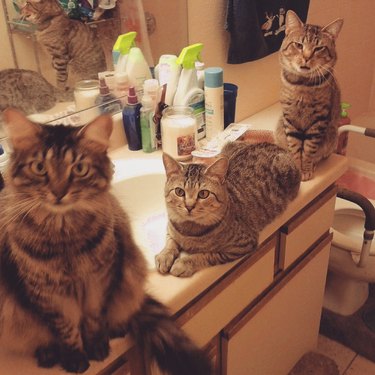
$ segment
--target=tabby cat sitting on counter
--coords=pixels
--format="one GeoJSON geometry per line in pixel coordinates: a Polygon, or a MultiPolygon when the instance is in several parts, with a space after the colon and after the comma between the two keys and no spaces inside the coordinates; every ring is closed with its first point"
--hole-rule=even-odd
{"type": "Polygon", "coordinates": [[[286,17],[286,35],[280,48],[279,57],[281,68],[281,96],[282,114],[275,133],[276,143],[288,149],[291,153],[302,173],[302,181],[312,180],[317,163],[330,155],[335,151],[337,143],[337,128],[340,115],[340,91],[334,75],[334,67],[337,59],[335,43],[344,21],[340,18],[324,27],[303,23],[293,11],[288,11],[286,17]]]}
{"type": "Polygon", "coordinates": [[[209,166],[202,164],[180,164],[167,154],[162,154],[167,177],[165,188],[165,198],[168,216],[167,238],[165,247],[156,257],[156,268],[163,274],[168,273],[182,277],[190,276],[202,268],[235,260],[257,249],[259,232],[268,224],[285,210],[289,202],[295,198],[299,190],[301,175],[289,152],[274,144],[268,143],[250,144],[243,142],[228,143],[223,149],[222,157],[209,166]],[[182,251],[186,256],[179,256],[182,251]]]}
{"type": "Polygon", "coordinates": [[[89,359],[102,360],[109,355],[109,338],[123,336],[128,330],[147,355],[156,360],[163,373],[171,375],[210,375],[210,365],[208,359],[174,323],[164,306],[145,293],[147,266],[143,255],[134,241],[127,215],[109,191],[113,170],[107,151],[112,125],[111,117],[101,116],[85,127],[40,125],[31,122],[17,111],[8,109],[4,114],[10,139],[14,148],[5,178],[5,186],[0,193],[0,206],[2,210],[0,217],[0,344],[2,348],[18,347],[18,350],[34,353],[40,366],[49,367],[59,363],[66,371],[80,373],[89,368],[89,359]]]}
{"type": "Polygon", "coordinates": [[[57,86],[61,88],[67,87],[68,73],[68,68],[75,75],[74,80],[93,79],[98,79],[98,73],[106,70],[106,62],[104,52],[101,46],[100,41],[95,35],[92,29],[86,24],[77,20],[70,19],[65,12],[57,0],[27,0],[21,11],[21,15],[28,21],[37,25],[37,39],[46,49],[52,58],[52,65],[56,72],[57,86]]]}

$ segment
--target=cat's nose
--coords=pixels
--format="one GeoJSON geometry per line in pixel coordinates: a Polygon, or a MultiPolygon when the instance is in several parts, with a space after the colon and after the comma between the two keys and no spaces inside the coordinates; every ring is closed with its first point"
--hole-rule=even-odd
{"type": "Polygon", "coordinates": [[[186,205],[186,208],[189,213],[194,209],[195,205],[186,205]]]}

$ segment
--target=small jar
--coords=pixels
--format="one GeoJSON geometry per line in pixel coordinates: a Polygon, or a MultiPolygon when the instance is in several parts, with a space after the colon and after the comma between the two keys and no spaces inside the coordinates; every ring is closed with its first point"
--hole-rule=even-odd
{"type": "Polygon", "coordinates": [[[182,161],[191,159],[192,155],[191,154],[197,147],[197,121],[192,108],[187,106],[172,106],[166,108],[162,113],[161,123],[162,145],[163,152],[168,154],[177,160],[182,161]]]}
{"type": "Polygon", "coordinates": [[[81,112],[80,116],[82,124],[88,123],[95,118],[100,115],[99,109],[96,105],[96,100],[99,95],[99,80],[83,80],[77,82],[75,86],[74,92],[75,104],[77,112],[81,112]]]}

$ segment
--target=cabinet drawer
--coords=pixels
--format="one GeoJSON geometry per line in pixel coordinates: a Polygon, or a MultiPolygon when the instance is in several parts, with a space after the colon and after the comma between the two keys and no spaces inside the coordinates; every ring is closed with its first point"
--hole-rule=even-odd
{"type": "Polygon", "coordinates": [[[319,245],[311,252],[294,268],[283,276],[279,281],[256,305],[246,309],[223,330],[222,337],[222,375],[286,375],[294,365],[305,352],[315,349],[317,340],[324,291],[325,279],[329,255],[331,235],[327,234],[319,245]]]}
{"type": "Polygon", "coordinates": [[[178,324],[183,327],[186,333],[200,346],[204,346],[247,305],[270,285],[273,281],[276,240],[273,238],[255,252],[252,256],[245,258],[243,262],[236,267],[230,275],[217,284],[195,304],[189,308],[186,312],[177,319],[178,324]]]}
{"type": "Polygon", "coordinates": [[[280,243],[279,266],[281,270],[288,267],[305,252],[308,248],[312,246],[316,240],[329,230],[332,224],[333,220],[335,201],[337,189],[335,186],[332,186],[319,196],[308,206],[301,212],[300,212],[281,228],[280,233],[280,243]]]}

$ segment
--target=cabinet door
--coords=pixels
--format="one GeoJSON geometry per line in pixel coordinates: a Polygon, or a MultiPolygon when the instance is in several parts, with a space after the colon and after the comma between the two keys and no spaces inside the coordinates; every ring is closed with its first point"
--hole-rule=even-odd
{"type": "Polygon", "coordinates": [[[327,235],[321,243],[290,272],[286,273],[283,277],[258,304],[244,315],[238,317],[223,331],[222,344],[222,375],[286,375],[294,365],[305,352],[312,350],[316,347],[324,290],[325,280],[330,248],[331,235],[327,235]]]}
{"type": "Polygon", "coordinates": [[[337,190],[335,186],[331,186],[319,196],[309,205],[303,210],[293,217],[289,222],[282,226],[280,236],[280,244],[279,267],[282,270],[288,267],[307,251],[306,250],[310,247],[329,230],[333,222],[334,208],[337,190]]]}

